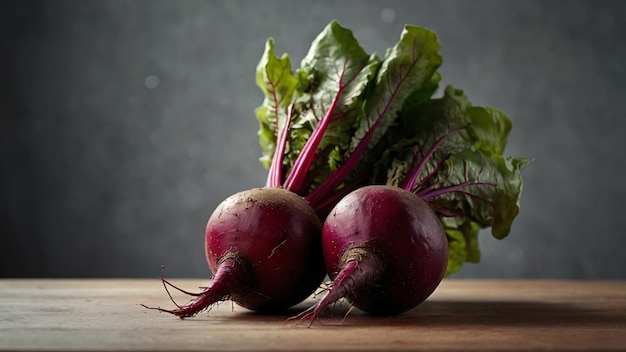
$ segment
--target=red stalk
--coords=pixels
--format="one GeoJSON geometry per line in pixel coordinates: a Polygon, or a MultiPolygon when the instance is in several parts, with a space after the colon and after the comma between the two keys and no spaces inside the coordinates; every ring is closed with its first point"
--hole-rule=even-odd
{"type": "Polygon", "coordinates": [[[280,187],[282,184],[282,167],[285,151],[289,129],[294,110],[293,104],[289,105],[288,115],[284,124],[284,125],[278,127],[279,131],[279,137],[277,141],[277,147],[272,158],[272,162],[268,173],[268,177],[266,187],[280,187]]]}

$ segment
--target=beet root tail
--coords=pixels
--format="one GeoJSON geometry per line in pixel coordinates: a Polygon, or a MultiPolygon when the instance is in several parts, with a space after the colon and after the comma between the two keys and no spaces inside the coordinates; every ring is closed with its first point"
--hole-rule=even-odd
{"type": "Polygon", "coordinates": [[[152,307],[142,304],[143,307],[175,315],[182,319],[195,316],[197,314],[208,309],[216,303],[229,299],[233,293],[246,286],[248,277],[245,269],[236,258],[227,258],[219,267],[215,274],[211,283],[208,287],[204,287],[200,292],[190,292],[178,287],[167,280],[161,274],[160,278],[169,297],[176,307],[175,309],[167,309],[159,307],[152,307]],[[168,288],[168,286],[189,296],[194,297],[186,303],[181,305],[174,300],[168,288]]]}
{"type": "MultiPolygon", "coordinates": [[[[320,316],[328,307],[342,298],[348,297],[352,292],[369,287],[374,283],[379,270],[377,258],[373,260],[368,260],[362,257],[362,260],[349,260],[333,281],[330,289],[324,297],[313,306],[309,308],[297,315],[289,318],[287,321],[297,321],[297,324],[311,327],[316,321],[320,322],[320,316]]],[[[350,309],[346,315],[350,312],[350,309]]]]}
{"type": "MultiPolygon", "coordinates": [[[[174,302],[177,308],[173,309],[167,309],[159,307],[152,307],[142,304],[142,306],[148,309],[152,309],[172,314],[181,318],[181,319],[194,316],[210,307],[214,304],[225,299],[221,294],[215,294],[213,290],[209,287],[197,293],[188,292],[181,289],[180,291],[197,297],[188,301],[187,303],[180,305],[174,302]]],[[[165,282],[172,287],[178,289],[177,287],[166,281],[165,282]]]]}

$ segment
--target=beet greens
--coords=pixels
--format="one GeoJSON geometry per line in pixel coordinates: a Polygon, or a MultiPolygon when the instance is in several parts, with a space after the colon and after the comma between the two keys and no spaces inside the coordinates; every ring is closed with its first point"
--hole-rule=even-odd
{"type": "Polygon", "coordinates": [[[316,210],[322,219],[333,205],[344,195],[356,188],[370,183],[374,163],[379,160],[385,148],[395,138],[386,132],[394,125],[407,98],[429,84],[443,60],[438,52],[439,45],[433,32],[420,27],[406,26],[398,42],[382,60],[374,54],[367,54],[350,31],[333,21],[313,42],[295,75],[291,73],[289,56],[275,57],[273,39],[268,40],[265,53],[257,69],[257,83],[265,94],[264,104],[255,111],[260,124],[259,138],[264,154],[260,161],[269,169],[268,186],[282,186],[305,197],[316,210]]]}

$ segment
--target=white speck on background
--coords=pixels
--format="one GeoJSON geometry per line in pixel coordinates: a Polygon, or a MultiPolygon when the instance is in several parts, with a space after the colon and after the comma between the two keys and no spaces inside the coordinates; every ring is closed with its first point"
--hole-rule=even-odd
{"type": "Polygon", "coordinates": [[[381,11],[380,16],[381,20],[386,23],[390,23],[394,21],[396,17],[396,13],[393,9],[389,8],[385,8],[381,11]]]}
{"type": "Polygon", "coordinates": [[[159,85],[160,81],[159,77],[155,75],[150,75],[145,78],[144,83],[146,87],[147,88],[153,90],[151,89],[156,89],[159,85]]]}

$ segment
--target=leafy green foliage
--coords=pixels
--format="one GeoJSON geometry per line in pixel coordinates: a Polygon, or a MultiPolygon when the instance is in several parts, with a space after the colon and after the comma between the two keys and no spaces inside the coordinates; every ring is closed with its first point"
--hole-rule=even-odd
{"type": "Polygon", "coordinates": [[[388,149],[378,166],[378,177],[385,179],[388,184],[401,186],[403,181],[422,164],[422,168],[414,184],[408,185],[414,192],[430,203],[433,208],[440,213],[450,244],[448,275],[459,269],[465,261],[477,262],[480,258],[477,236],[480,229],[490,227],[494,237],[501,239],[509,234],[512,223],[519,211],[519,203],[523,185],[520,171],[529,163],[530,159],[502,156],[512,124],[506,115],[497,109],[472,106],[462,90],[447,86],[442,98],[434,98],[415,105],[404,113],[410,115],[405,126],[413,126],[394,147],[388,149]]]}
{"type": "Polygon", "coordinates": [[[447,274],[460,270],[464,262],[479,262],[478,234],[482,228],[491,227],[493,236],[500,239],[506,237],[518,212],[523,183],[520,172],[529,163],[530,159],[502,156],[513,124],[505,114],[496,108],[473,106],[462,90],[448,85],[440,98],[435,96],[442,78],[438,70],[442,63],[439,43],[434,32],[418,26],[405,26],[398,42],[387,50],[383,58],[365,52],[351,32],[333,20],[314,40],[299,68],[293,73],[289,55],[276,56],[273,39],[268,40],[257,69],[256,82],[264,94],[263,104],[255,111],[260,124],[259,141],[263,152],[261,163],[270,170],[268,185],[285,187],[307,198],[316,209],[330,205],[349,190],[368,184],[385,183],[411,190],[429,202],[432,208],[439,214],[449,239],[450,257],[447,274]]]}

